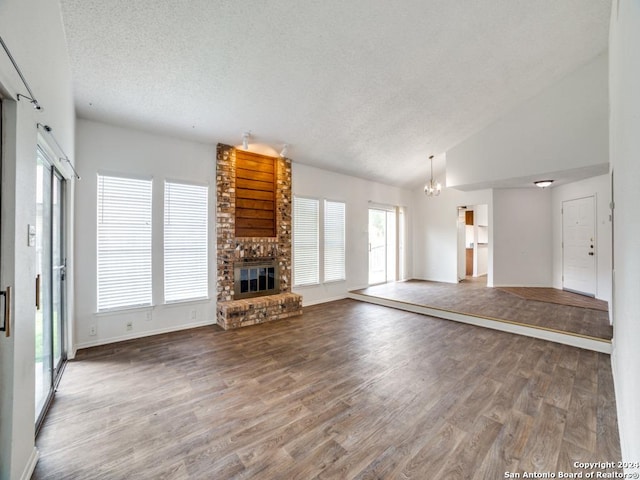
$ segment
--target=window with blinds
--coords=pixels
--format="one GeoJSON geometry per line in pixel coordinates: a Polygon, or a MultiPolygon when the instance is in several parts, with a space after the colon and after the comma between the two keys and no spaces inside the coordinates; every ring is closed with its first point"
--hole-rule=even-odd
{"type": "Polygon", "coordinates": [[[319,283],[319,200],[300,197],[295,197],[293,208],[293,258],[294,286],[310,285],[319,283]]]}
{"type": "Polygon", "coordinates": [[[97,224],[97,307],[98,311],[130,307],[151,305],[152,301],[152,180],[98,175],[97,224]]]}
{"type": "Polygon", "coordinates": [[[180,183],[166,182],[164,194],[164,292],[165,302],[176,302],[208,297],[208,187],[180,183]]]}
{"type": "Polygon", "coordinates": [[[294,200],[293,213],[293,286],[313,285],[326,282],[346,280],[345,256],[346,246],[345,236],[346,208],[346,203],[326,200],[322,203],[316,199],[295,196],[294,200]],[[320,270],[322,264],[322,277],[320,270]],[[319,223],[322,216],[323,222],[319,223]]]}
{"type": "Polygon", "coordinates": [[[324,206],[324,282],[345,280],[345,203],[325,200],[324,206]]]}

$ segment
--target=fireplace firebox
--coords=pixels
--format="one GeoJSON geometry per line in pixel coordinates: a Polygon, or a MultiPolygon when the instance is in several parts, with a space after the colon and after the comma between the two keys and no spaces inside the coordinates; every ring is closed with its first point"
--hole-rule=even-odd
{"type": "Polygon", "coordinates": [[[234,263],[234,299],[239,299],[278,294],[279,293],[279,280],[277,264],[276,260],[272,258],[261,258],[257,259],[246,259],[242,261],[234,263]]]}

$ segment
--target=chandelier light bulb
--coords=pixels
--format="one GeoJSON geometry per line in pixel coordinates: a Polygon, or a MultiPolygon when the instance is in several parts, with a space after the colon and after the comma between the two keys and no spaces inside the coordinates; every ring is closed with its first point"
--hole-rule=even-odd
{"type": "Polygon", "coordinates": [[[433,154],[429,158],[430,162],[431,172],[430,180],[425,184],[424,191],[425,195],[429,197],[441,195],[440,194],[442,190],[442,186],[439,181],[434,180],[433,175],[433,154]]]}
{"type": "Polygon", "coordinates": [[[244,150],[247,150],[248,148],[250,135],[250,131],[247,131],[243,133],[242,138],[242,145],[244,150]]]}

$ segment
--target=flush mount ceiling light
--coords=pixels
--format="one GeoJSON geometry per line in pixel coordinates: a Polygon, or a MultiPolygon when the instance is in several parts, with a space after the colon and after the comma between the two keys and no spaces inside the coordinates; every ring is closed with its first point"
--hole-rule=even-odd
{"type": "Polygon", "coordinates": [[[434,156],[432,154],[429,158],[430,162],[431,172],[430,180],[425,184],[424,191],[425,195],[429,197],[437,196],[441,193],[442,187],[440,183],[434,180],[433,175],[433,160],[434,156]]]}
{"type": "Polygon", "coordinates": [[[544,188],[548,187],[549,186],[553,183],[554,180],[541,180],[539,181],[535,181],[534,183],[537,187],[544,188]]]}
{"type": "Polygon", "coordinates": [[[242,145],[244,150],[247,150],[248,148],[249,143],[249,139],[251,135],[250,131],[245,131],[242,136],[242,145]]]}
{"type": "Polygon", "coordinates": [[[284,144],[282,149],[279,154],[280,157],[285,159],[288,152],[289,144],[284,144]]]}

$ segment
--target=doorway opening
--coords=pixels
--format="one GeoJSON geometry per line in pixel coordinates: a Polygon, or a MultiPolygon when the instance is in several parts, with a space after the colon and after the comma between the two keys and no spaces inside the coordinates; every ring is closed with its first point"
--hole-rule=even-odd
{"type": "Polygon", "coordinates": [[[489,249],[488,226],[488,204],[458,207],[457,225],[458,229],[458,256],[458,281],[472,281],[478,283],[487,283],[489,249]]]}

